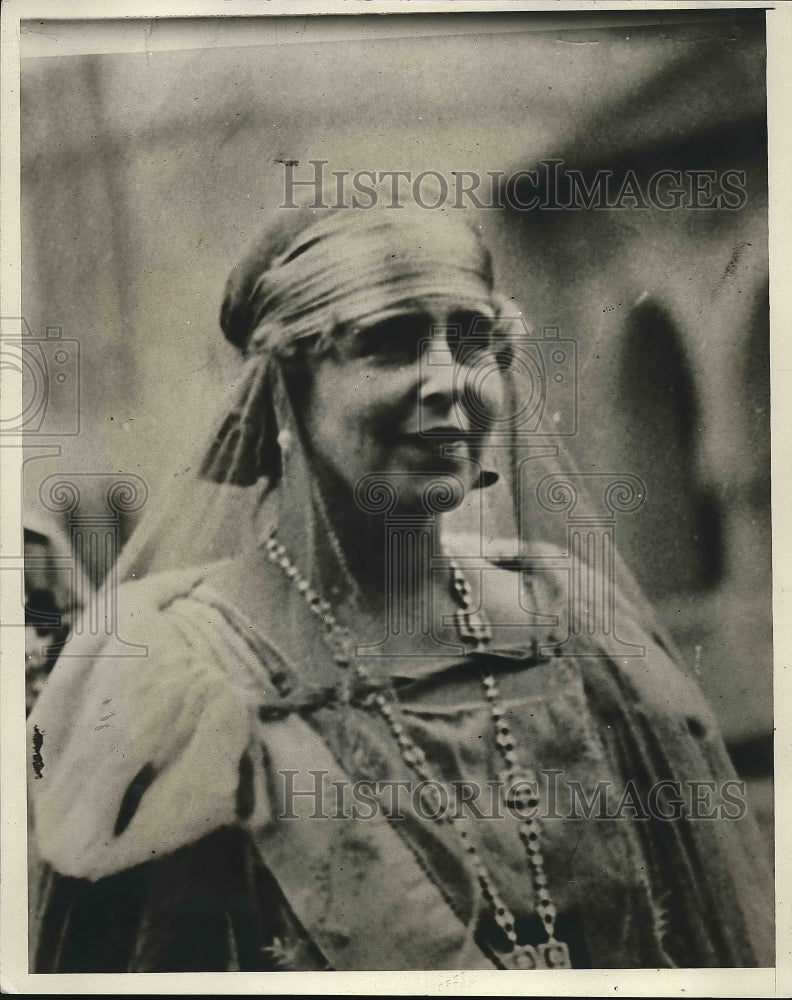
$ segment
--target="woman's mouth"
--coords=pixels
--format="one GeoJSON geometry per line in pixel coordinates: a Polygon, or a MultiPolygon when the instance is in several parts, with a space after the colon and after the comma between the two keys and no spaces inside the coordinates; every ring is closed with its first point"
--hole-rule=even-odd
{"type": "Polygon", "coordinates": [[[424,431],[399,435],[397,443],[419,448],[428,451],[441,453],[446,449],[460,450],[467,447],[469,435],[457,428],[451,428],[441,431],[424,431]]]}
{"type": "Polygon", "coordinates": [[[435,447],[442,444],[452,444],[469,440],[470,432],[455,425],[438,425],[433,427],[423,428],[419,431],[403,433],[399,436],[400,440],[406,443],[424,444],[435,447]]]}
{"type": "Polygon", "coordinates": [[[397,445],[412,452],[414,456],[418,457],[422,465],[429,461],[433,467],[431,471],[439,473],[456,469],[461,461],[466,462],[470,457],[470,435],[458,428],[445,428],[441,430],[424,431],[400,435],[397,440],[397,445]]]}

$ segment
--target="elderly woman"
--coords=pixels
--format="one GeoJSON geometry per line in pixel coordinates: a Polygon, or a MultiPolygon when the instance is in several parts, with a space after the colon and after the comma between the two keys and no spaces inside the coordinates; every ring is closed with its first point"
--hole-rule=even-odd
{"type": "Polygon", "coordinates": [[[303,210],[280,220],[230,275],[222,311],[222,330],[247,358],[235,402],[204,455],[192,520],[183,509],[138,540],[121,594],[126,639],[149,647],[145,659],[103,658],[101,640],[87,640],[82,660],[61,663],[50,678],[32,721],[44,735],[40,778],[31,781],[39,850],[46,865],[36,971],[377,970],[772,965],[772,887],[715,723],[701,697],[623,594],[615,595],[619,632],[569,628],[569,576],[550,548],[518,573],[482,559],[482,549],[440,530],[444,514],[473,500],[496,479],[487,442],[509,399],[509,338],[504,335],[489,257],[476,231],[452,212],[303,210]],[[722,801],[702,805],[701,788],[722,801]]]}

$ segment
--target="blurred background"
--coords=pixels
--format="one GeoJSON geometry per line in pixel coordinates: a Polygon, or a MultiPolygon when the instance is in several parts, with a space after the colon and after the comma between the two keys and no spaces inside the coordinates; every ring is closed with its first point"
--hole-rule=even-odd
{"type": "MultiPolygon", "coordinates": [[[[180,470],[209,429],[238,368],[216,322],[225,275],[242,250],[283,200],[285,160],[299,161],[295,177],[311,177],[308,159],[327,159],[329,170],[529,171],[552,157],[592,178],[599,169],[646,179],[658,170],[744,171],[747,198],[740,208],[476,212],[494,253],[498,282],[537,327],[551,324],[578,343],[578,433],[570,443],[583,470],[636,472],[648,485],[642,509],[618,520],[618,544],[714,704],[736,763],[769,830],[772,807],[772,691],[765,50],[763,14],[744,10],[724,15],[697,11],[609,16],[518,14],[220,19],[68,25],[28,23],[23,34],[22,101],[23,306],[26,319],[37,336],[54,326],[80,346],[79,434],[58,438],[59,456],[31,448],[25,468],[26,510],[35,511],[40,484],[56,472],[84,473],[83,511],[102,520],[107,475],[135,475],[155,494],[180,470]]],[[[49,426],[69,423],[75,400],[65,392],[50,399],[49,426]]],[[[139,516],[131,509],[114,514],[121,545],[139,516]]]]}

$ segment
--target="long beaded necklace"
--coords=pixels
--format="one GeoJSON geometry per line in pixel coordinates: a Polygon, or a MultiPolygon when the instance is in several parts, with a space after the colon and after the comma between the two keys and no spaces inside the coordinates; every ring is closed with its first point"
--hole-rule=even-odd
{"type": "MultiPolygon", "coordinates": [[[[515,742],[505,715],[496,678],[491,672],[482,672],[480,678],[495,728],[495,741],[505,769],[498,775],[508,808],[519,820],[518,833],[526,851],[536,903],[535,907],[548,940],[537,945],[518,943],[515,918],[503,899],[468,830],[456,822],[450,809],[436,811],[436,820],[452,827],[465,850],[483,896],[509,945],[505,950],[488,943],[493,958],[503,969],[518,970],[572,968],[568,945],[555,937],[556,910],[549,893],[541,845],[541,835],[536,815],[538,783],[534,770],[518,762],[515,742]]],[[[343,670],[352,669],[358,681],[370,686],[371,674],[354,654],[354,640],[351,632],[337,621],[332,608],[301,574],[273,532],[265,544],[270,560],[279,566],[302,595],[310,610],[324,624],[323,636],[336,664],[343,670]]],[[[371,698],[371,705],[385,721],[400,750],[403,760],[424,785],[427,794],[436,793],[438,783],[429,770],[424,752],[407,734],[396,693],[392,688],[386,692],[376,689],[371,698]]],[[[470,588],[458,565],[451,559],[452,594],[458,607],[454,617],[459,636],[471,652],[481,653],[486,651],[492,636],[491,627],[482,612],[472,613],[470,606],[470,588]]]]}

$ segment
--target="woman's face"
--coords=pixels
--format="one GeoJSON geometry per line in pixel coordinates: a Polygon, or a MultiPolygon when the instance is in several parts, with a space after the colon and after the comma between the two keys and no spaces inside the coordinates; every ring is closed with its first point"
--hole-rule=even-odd
{"type": "Polygon", "coordinates": [[[420,508],[426,487],[439,483],[453,487],[456,504],[479,477],[480,467],[476,462],[487,434],[489,416],[496,416],[503,405],[504,384],[497,362],[492,313],[476,312],[458,306],[418,303],[369,325],[340,334],[334,351],[315,365],[306,424],[313,454],[320,467],[353,491],[363,476],[380,474],[397,489],[400,509],[420,508]]]}

